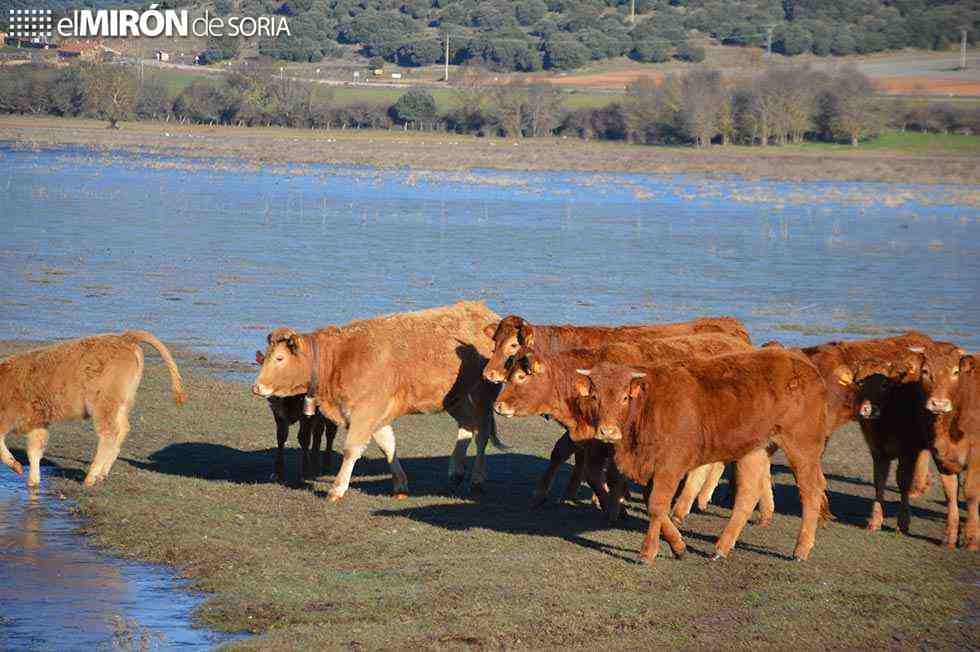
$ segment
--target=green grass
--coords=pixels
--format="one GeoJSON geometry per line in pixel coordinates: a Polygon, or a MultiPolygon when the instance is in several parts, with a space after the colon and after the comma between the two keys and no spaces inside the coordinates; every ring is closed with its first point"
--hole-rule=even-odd
{"type": "MultiPolygon", "coordinates": [[[[976,606],[978,573],[977,554],[940,548],[944,517],[937,486],[913,503],[912,536],[896,535],[891,505],[885,531],[870,534],[863,527],[872,496],[869,454],[854,427],[834,434],[824,459],[831,506],[840,520],[819,531],[810,562],[789,562],[799,522],[797,492],[783,460],[777,456],[774,472],[778,515],[770,528],[748,527],[730,560],[712,563],[708,557],[730,511],[717,505],[689,517],[681,529],[690,548],[686,560],[661,557],[652,569],[634,563],[646,525],[645,509],[633,501],[628,522],[609,529],[588,502],[584,488],[573,503],[529,510],[527,501],[559,429],[541,419],[500,420],[500,433],[513,448],[490,456],[487,493],[480,501],[454,495],[445,488],[446,463],[456,431],[445,416],[407,417],[395,423],[399,453],[410,481],[410,499],[392,501],[387,466],[375,450],[358,463],[349,496],[336,505],[323,498],[332,478],[327,475],[299,490],[273,484],[274,426],[265,402],[250,396],[247,385],[218,380],[194,358],[178,357],[191,399],[182,409],[173,406],[167,376],[151,354],[132,418],[133,429],[107,483],[88,492],[79,483],[96,444],[88,423],[53,426],[45,473],[47,486],[75,498],[97,543],[136,558],[175,565],[210,595],[197,615],[204,624],[229,630],[248,629],[258,636],[233,644],[244,649],[568,648],[572,649],[781,648],[790,640],[796,648],[976,648],[980,643],[976,606]]],[[[7,438],[22,461],[22,439],[7,438]]],[[[0,344],[0,356],[26,345],[0,344]]],[[[565,469],[554,489],[563,488],[565,469]]]]}
{"type": "Polygon", "coordinates": [[[904,132],[889,130],[874,139],[860,142],[857,147],[841,143],[809,142],[799,145],[788,145],[780,149],[788,151],[822,151],[839,153],[856,152],[885,152],[907,154],[940,155],[980,155],[980,135],[973,135],[926,133],[908,131],[904,132]]]}

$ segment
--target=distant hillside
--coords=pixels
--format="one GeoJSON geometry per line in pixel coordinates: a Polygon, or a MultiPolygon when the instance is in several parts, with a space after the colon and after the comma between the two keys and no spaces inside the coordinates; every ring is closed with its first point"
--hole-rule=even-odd
{"type": "MultiPolygon", "coordinates": [[[[215,0],[216,12],[255,15],[277,13],[288,17],[292,36],[260,41],[259,52],[276,58],[297,61],[321,61],[352,50],[367,58],[379,58],[406,66],[421,66],[442,62],[446,34],[450,35],[451,63],[476,62],[497,70],[575,69],[591,61],[628,55],[639,61],[665,61],[673,57],[695,61],[704,58],[703,44],[709,38],[719,43],[764,48],[771,33],[773,51],[791,56],[810,52],[819,56],[868,53],[901,48],[946,49],[959,40],[961,27],[967,27],[969,42],[974,43],[980,30],[980,4],[974,0],[955,2],[944,0],[635,0],[635,16],[631,16],[630,0],[215,0]]],[[[208,47],[208,62],[237,57],[240,46],[235,42],[217,42],[208,47]]],[[[43,8],[77,7],[83,4],[124,4],[82,0],[50,0],[43,8]]],[[[42,8],[31,0],[1,0],[4,19],[9,7],[42,8]]]]}

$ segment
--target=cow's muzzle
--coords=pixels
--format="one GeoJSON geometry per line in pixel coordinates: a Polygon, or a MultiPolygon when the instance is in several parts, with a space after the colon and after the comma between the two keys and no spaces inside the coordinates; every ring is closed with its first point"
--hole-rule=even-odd
{"type": "Polygon", "coordinates": [[[877,420],[880,416],[880,411],[876,405],[870,401],[865,400],[861,402],[857,412],[858,417],[865,420],[877,420]]]}
{"type": "Polygon", "coordinates": [[[953,408],[952,401],[947,398],[938,398],[930,397],[926,403],[926,408],[931,412],[938,414],[942,414],[952,412],[953,408]]]}
{"type": "Polygon", "coordinates": [[[501,416],[510,417],[514,416],[515,410],[508,405],[502,401],[495,402],[493,407],[495,412],[501,416]]]}
{"type": "Polygon", "coordinates": [[[263,386],[258,383],[252,385],[252,393],[257,396],[264,397],[270,397],[273,393],[272,389],[263,386]]]}
{"type": "Polygon", "coordinates": [[[601,441],[607,442],[618,441],[622,439],[622,434],[618,426],[612,425],[600,425],[597,429],[597,434],[596,438],[601,441]]]}
{"type": "Polygon", "coordinates": [[[496,384],[500,384],[504,383],[506,379],[502,373],[496,370],[485,370],[483,374],[483,378],[487,381],[496,384]]]}

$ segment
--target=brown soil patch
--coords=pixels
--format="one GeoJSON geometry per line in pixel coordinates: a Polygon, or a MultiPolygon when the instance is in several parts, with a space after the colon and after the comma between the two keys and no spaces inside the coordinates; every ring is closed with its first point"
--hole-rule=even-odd
{"type": "Polygon", "coordinates": [[[876,85],[882,92],[896,94],[920,94],[966,96],[980,96],[980,81],[944,78],[911,77],[900,77],[880,78],[875,81],[876,85]]]}

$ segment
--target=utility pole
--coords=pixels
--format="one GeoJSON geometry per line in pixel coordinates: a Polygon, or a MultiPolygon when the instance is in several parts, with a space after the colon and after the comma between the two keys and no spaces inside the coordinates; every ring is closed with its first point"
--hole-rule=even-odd
{"type": "Polygon", "coordinates": [[[635,4],[636,0],[630,0],[630,11],[629,20],[631,24],[635,24],[635,4]]]}
{"type": "Polygon", "coordinates": [[[960,68],[965,71],[967,67],[967,61],[966,57],[967,49],[967,28],[963,27],[961,30],[961,64],[960,68]]]}
{"type": "Polygon", "coordinates": [[[448,31],[445,34],[445,44],[444,67],[444,81],[448,83],[449,81],[449,67],[450,45],[450,35],[448,31]]]}
{"type": "Polygon", "coordinates": [[[767,59],[771,59],[772,51],[772,41],[774,28],[773,24],[766,27],[767,31],[767,59]]]}

